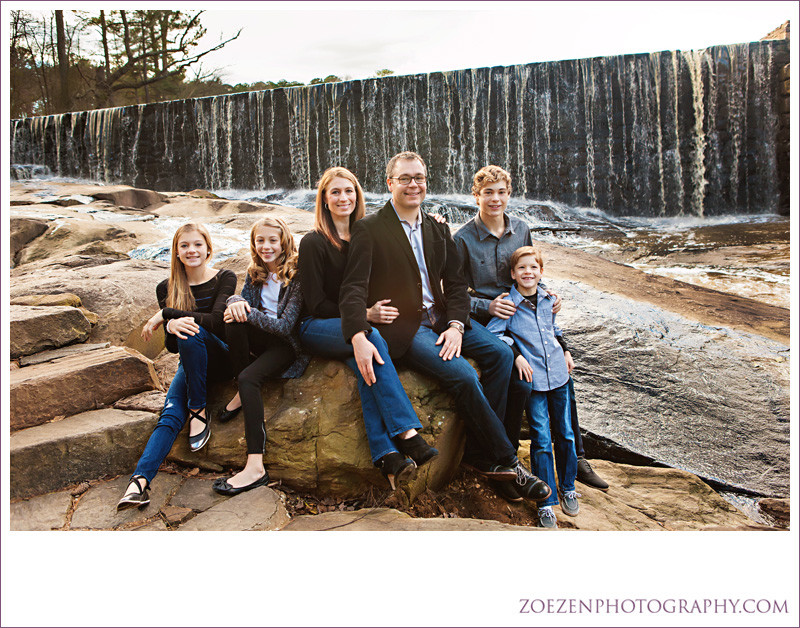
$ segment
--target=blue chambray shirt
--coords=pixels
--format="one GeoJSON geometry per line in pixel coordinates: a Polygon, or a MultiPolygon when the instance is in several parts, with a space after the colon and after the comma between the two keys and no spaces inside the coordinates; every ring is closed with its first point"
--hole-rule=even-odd
{"type": "Polygon", "coordinates": [[[537,288],[537,306],[535,310],[530,302],[520,294],[515,285],[511,288],[509,298],[517,308],[515,314],[507,320],[496,317],[492,318],[487,327],[509,345],[514,344],[529,363],[533,370],[532,383],[533,390],[542,392],[553,390],[567,383],[569,377],[564,352],[555,336],[562,336],[562,331],[556,324],[552,308],[555,298],[550,296],[542,289],[541,284],[537,288]]]}
{"type": "Polygon", "coordinates": [[[433,308],[434,303],[434,299],[427,267],[424,257],[423,240],[421,226],[421,209],[413,226],[407,221],[400,218],[392,201],[392,206],[407,236],[416,260],[420,272],[422,287],[422,305],[427,309],[433,308]]]}

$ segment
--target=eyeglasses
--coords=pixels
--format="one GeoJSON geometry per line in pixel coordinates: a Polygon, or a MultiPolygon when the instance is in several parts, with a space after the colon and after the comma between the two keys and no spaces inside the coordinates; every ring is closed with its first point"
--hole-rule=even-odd
{"type": "Polygon", "coordinates": [[[426,183],[427,179],[426,175],[419,175],[412,177],[407,175],[403,175],[399,177],[390,177],[390,179],[394,179],[398,181],[401,185],[409,185],[413,179],[418,185],[422,185],[426,183]]]}

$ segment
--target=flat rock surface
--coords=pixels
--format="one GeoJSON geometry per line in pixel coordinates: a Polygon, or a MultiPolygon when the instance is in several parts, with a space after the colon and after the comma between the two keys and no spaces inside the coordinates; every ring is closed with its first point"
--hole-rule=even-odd
{"type": "Polygon", "coordinates": [[[228,498],[213,491],[211,487],[213,483],[212,479],[192,478],[187,478],[170,502],[173,506],[189,508],[198,511],[204,511],[228,499],[228,498]]]}
{"type": "Polygon", "coordinates": [[[28,366],[52,361],[56,359],[89,351],[108,348],[111,343],[99,343],[91,344],[83,343],[41,352],[33,355],[23,357],[19,359],[20,366],[28,366]]]}
{"type": "Polygon", "coordinates": [[[284,526],[289,520],[289,516],[281,500],[281,496],[275,491],[267,487],[260,487],[255,489],[242,493],[214,506],[198,515],[183,525],[178,529],[189,531],[195,530],[242,531],[277,530],[284,526]]]}
{"type": "Polygon", "coordinates": [[[150,494],[151,503],[142,509],[134,508],[121,511],[116,511],[116,505],[123,494],[129,482],[129,476],[122,476],[114,480],[94,487],[82,495],[73,514],[70,529],[115,529],[127,527],[155,516],[168,502],[170,496],[177,488],[182,480],[180,476],[169,474],[158,474],[153,482],[150,494]]]}
{"type": "Polygon", "coordinates": [[[61,529],[66,524],[68,511],[72,503],[72,498],[69,491],[45,494],[26,500],[12,503],[10,507],[10,516],[11,530],[27,530],[31,531],[61,529]]]}
{"type": "Polygon", "coordinates": [[[548,286],[563,295],[565,305],[556,320],[571,345],[576,366],[573,373],[581,428],[591,433],[586,440],[587,455],[625,461],[624,452],[635,454],[642,461],[652,461],[685,470],[721,484],[767,496],[787,496],[789,489],[789,347],[765,336],[701,323],[658,306],[602,291],[581,282],[550,279],[548,286]]]}
{"type": "Polygon", "coordinates": [[[689,319],[711,326],[724,326],[754,334],[758,334],[785,344],[789,345],[789,310],[750,299],[725,293],[646,273],[629,266],[610,261],[586,252],[540,241],[536,243],[544,252],[547,268],[544,280],[548,281],[552,278],[580,282],[605,292],[610,292],[634,301],[650,304],[681,315],[689,319]]]}
{"type": "Polygon", "coordinates": [[[429,519],[415,518],[397,510],[385,508],[366,509],[350,512],[333,512],[316,515],[306,515],[296,518],[282,529],[288,531],[443,531],[544,531],[537,528],[511,525],[487,520],[452,518],[433,518],[429,519]]]}

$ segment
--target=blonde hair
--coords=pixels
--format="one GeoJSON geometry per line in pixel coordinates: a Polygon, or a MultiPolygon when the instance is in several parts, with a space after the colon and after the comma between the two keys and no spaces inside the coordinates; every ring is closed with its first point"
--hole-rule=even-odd
{"type": "Polygon", "coordinates": [[[363,191],[355,175],[344,167],[333,167],[326,170],[318,182],[315,206],[315,216],[314,229],[328,239],[340,252],[344,243],[339,236],[329,209],[325,200],[326,192],[333,179],[341,177],[351,182],[356,190],[356,207],[349,217],[349,225],[351,229],[354,223],[365,215],[365,204],[363,191]]]}
{"type": "Polygon", "coordinates": [[[523,246],[514,251],[510,259],[509,265],[509,269],[512,270],[516,267],[522,257],[532,255],[534,256],[541,269],[544,269],[543,256],[541,250],[531,246],[523,246]]]}
{"type": "Polygon", "coordinates": [[[399,160],[408,161],[417,160],[421,163],[427,176],[427,167],[422,157],[417,153],[410,151],[403,151],[393,156],[387,164],[386,173],[387,180],[388,179],[392,178],[396,164],[399,160]]]}
{"type": "Polygon", "coordinates": [[[173,237],[171,249],[170,274],[168,282],[168,287],[166,303],[167,307],[190,311],[195,309],[196,303],[190,288],[189,282],[184,265],[178,257],[178,244],[181,237],[187,233],[198,232],[205,240],[208,250],[206,261],[212,257],[213,251],[210,235],[206,227],[198,223],[186,223],[177,229],[173,237]]]}
{"type": "Polygon", "coordinates": [[[279,281],[285,286],[290,283],[297,271],[297,251],[293,237],[288,227],[283,220],[276,218],[262,218],[252,225],[250,233],[250,247],[251,261],[247,270],[249,276],[254,283],[263,284],[269,276],[270,272],[267,266],[256,251],[255,240],[255,233],[258,228],[265,227],[278,229],[280,233],[281,254],[276,261],[278,269],[276,273],[279,281]]]}
{"type": "Polygon", "coordinates": [[[506,183],[509,193],[511,192],[511,176],[509,172],[496,165],[491,165],[481,168],[474,176],[472,190],[472,195],[477,196],[484,187],[502,181],[506,183]]]}

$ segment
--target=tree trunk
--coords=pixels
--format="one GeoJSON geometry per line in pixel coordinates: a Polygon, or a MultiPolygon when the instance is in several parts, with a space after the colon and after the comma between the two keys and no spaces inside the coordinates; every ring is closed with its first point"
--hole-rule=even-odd
{"type": "Polygon", "coordinates": [[[63,10],[55,10],[57,50],[59,71],[60,87],[60,96],[57,108],[59,112],[69,111],[70,107],[70,95],[68,81],[68,75],[69,69],[66,48],[66,38],[64,26],[63,14],[63,10]]]}

